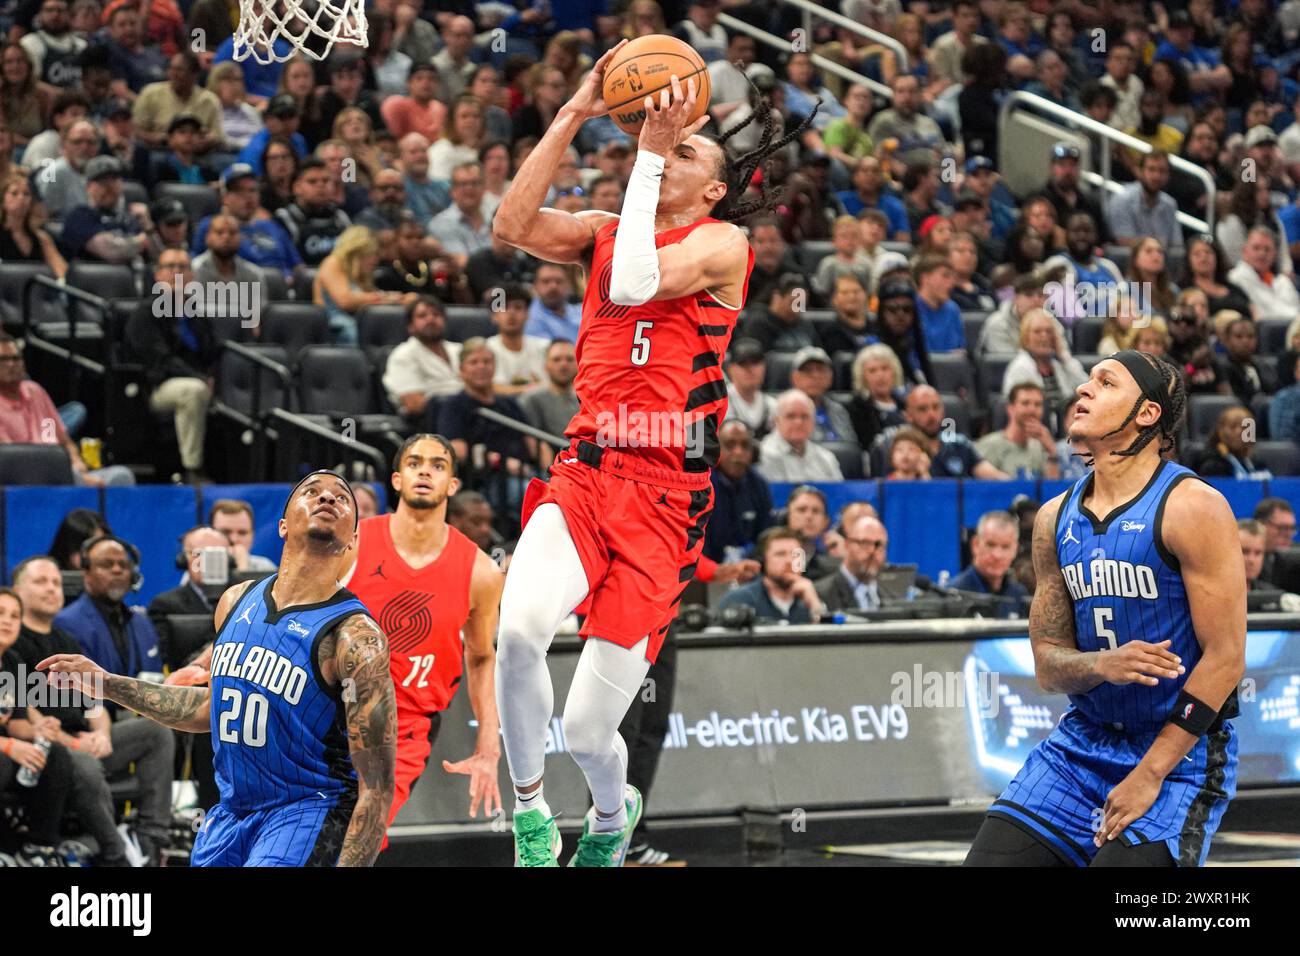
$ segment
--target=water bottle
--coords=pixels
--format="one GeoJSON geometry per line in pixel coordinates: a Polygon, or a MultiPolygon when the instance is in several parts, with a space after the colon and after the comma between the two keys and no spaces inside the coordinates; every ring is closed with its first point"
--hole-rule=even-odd
{"type": "MultiPolygon", "coordinates": [[[[35,786],[41,776],[41,770],[33,771],[26,767],[22,767],[16,777],[18,784],[29,788],[35,786]]],[[[48,755],[51,745],[49,741],[39,735],[32,744],[40,750],[43,756],[48,755]]]]}

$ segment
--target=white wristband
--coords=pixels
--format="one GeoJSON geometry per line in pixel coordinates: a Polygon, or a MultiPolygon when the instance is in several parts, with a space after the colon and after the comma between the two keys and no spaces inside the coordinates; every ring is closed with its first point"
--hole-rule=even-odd
{"type": "Polygon", "coordinates": [[[659,197],[660,182],[664,167],[664,158],[647,150],[640,150],[630,176],[615,239],[611,273],[610,299],[614,304],[634,306],[650,301],[658,291],[660,279],[658,254],[655,244],[654,223],[659,197]]]}

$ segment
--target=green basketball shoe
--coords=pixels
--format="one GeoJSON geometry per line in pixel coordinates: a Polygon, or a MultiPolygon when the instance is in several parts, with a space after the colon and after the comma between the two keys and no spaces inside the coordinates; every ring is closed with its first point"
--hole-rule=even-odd
{"type": "Polygon", "coordinates": [[[561,848],[561,836],[554,818],[546,816],[538,809],[515,814],[513,821],[513,830],[515,842],[515,867],[558,867],[557,858],[561,848]]]}
{"type": "Polygon", "coordinates": [[[627,784],[625,802],[627,813],[627,823],[622,831],[609,833],[589,833],[589,818],[584,821],[584,829],[575,853],[567,865],[573,867],[623,867],[632,836],[643,812],[642,796],[637,788],[627,784]]]}

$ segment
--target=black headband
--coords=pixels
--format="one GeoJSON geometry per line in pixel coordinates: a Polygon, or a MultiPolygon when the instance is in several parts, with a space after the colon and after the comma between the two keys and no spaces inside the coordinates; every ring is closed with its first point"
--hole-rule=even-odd
{"type": "Polygon", "coordinates": [[[1166,408],[1169,400],[1168,388],[1159,371],[1150,364],[1146,354],[1133,349],[1126,349],[1107,357],[1118,362],[1128,370],[1136,382],[1143,398],[1159,405],[1162,409],[1166,408]]]}
{"type": "Polygon", "coordinates": [[[316,476],[327,475],[334,477],[344,484],[352,498],[354,510],[354,532],[359,526],[359,513],[356,506],[356,495],[348,480],[342,475],[330,469],[318,469],[307,474],[295,484],[286,500],[282,513],[282,519],[287,518],[287,509],[297,490],[305,483],[316,476]]]}

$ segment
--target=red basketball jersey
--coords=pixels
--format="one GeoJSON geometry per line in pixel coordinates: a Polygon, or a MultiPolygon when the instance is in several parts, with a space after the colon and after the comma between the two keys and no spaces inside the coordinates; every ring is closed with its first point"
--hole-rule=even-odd
{"type": "Polygon", "coordinates": [[[470,609],[470,584],[478,547],[455,528],[448,526],[448,540],[436,560],[420,569],[412,569],[397,552],[390,533],[391,513],[364,519],[360,525],[357,562],[347,587],[365,604],[385,634],[390,645],[390,670],[396,694],[399,722],[410,716],[440,711],[448,707],[463,673],[463,647],[461,633],[470,609]]]}
{"type": "MultiPolygon", "coordinates": [[[[717,430],[727,411],[727,393],[721,365],[745,296],[754,259],[750,249],[739,309],[719,303],[706,291],[636,306],[620,306],[609,301],[613,251],[618,222],[614,220],[597,230],[576,349],[578,370],[574,385],[581,407],[566,429],[566,436],[591,441],[644,459],[647,465],[683,472],[708,473],[718,458],[717,430]]],[[[699,226],[719,220],[708,218],[655,235],[656,248],[679,242],[699,226]]]]}

